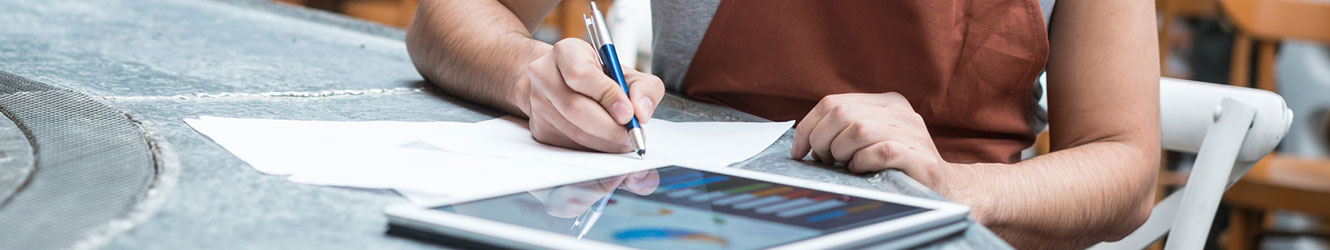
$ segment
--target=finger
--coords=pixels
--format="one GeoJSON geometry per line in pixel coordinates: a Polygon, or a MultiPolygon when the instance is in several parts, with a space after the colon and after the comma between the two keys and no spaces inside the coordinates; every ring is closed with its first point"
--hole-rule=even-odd
{"type": "Polygon", "coordinates": [[[543,117],[539,116],[530,118],[532,122],[529,126],[534,139],[539,142],[551,145],[578,150],[588,151],[593,150],[577,143],[561,133],[543,117]]]}
{"type": "Polygon", "coordinates": [[[848,116],[847,112],[851,112],[852,106],[846,105],[841,105],[833,108],[819,122],[809,134],[808,140],[812,151],[822,156],[822,163],[831,164],[840,161],[844,161],[845,159],[836,158],[831,152],[830,145],[831,141],[841,133],[847,125],[844,117],[848,116]]]}
{"type": "MultiPolygon", "coordinates": [[[[621,126],[611,123],[606,116],[601,120],[569,118],[579,116],[576,114],[570,115],[559,110],[563,117],[552,117],[546,121],[558,130],[560,135],[567,137],[575,143],[597,151],[605,152],[622,153],[631,151],[631,147],[627,140],[628,136],[626,130],[621,126]],[[575,123],[570,121],[581,121],[575,123]]],[[[596,108],[585,99],[580,108],[566,108],[569,112],[576,113],[578,109],[584,110],[596,108]]]]}
{"type": "Polygon", "coordinates": [[[590,46],[580,39],[565,39],[556,44],[554,51],[557,68],[570,89],[597,102],[610,116],[617,124],[626,124],[633,115],[633,107],[622,87],[612,79],[606,75],[597,58],[596,53],[590,46]]]}
{"type": "Polygon", "coordinates": [[[636,117],[640,123],[645,123],[649,121],[654,113],[654,109],[663,97],[665,91],[663,83],[658,77],[648,74],[637,72],[627,68],[625,71],[632,71],[629,81],[629,95],[634,104],[634,108],[636,117]]]}
{"type": "Polygon", "coordinates": [[[648,170],[634,173],[629,175],[628,179],[625,179],[623,187],[629,191],[641,195],[650,195],[659,186],[659,174],[654,170],[648,170]]]}
{"type": "Polygon", "coordinates": [[[899,164],[903,160],[898,154],[905,148],[904,145],[894,141],[883,141],[868,146],[855,152],[853,158],[849,163],[848,169],[854,173],[860,173],[880,171],[890,168],[896,168],[904,171],[908,175],[914,172],[918,172],[911,169],[906,169],[905,164],[899,164]]]}
{"type": "Polygon", "coordinates": [[[870,127],[861,122],[852,122],[845,127],[830,143],[832,156],[841,161],[852,161],[855,153],[863,148],[875,143],[887,140],[894,136],[902,134],[893,132],[900,129],[891,125],[889,120],[888,124],[870,127]]]}
{"type": "MultiPolygon", "coordinates": [[[[791,157],[797,159],[801,159],[810,152],[811,145],[808,139],[811,133],[823,117],[824,110],[828,104],[827,98],[823,98],[796,126],[794,140],[791,147],[791,157]]],[[[814,154],[814,159],[820,161],[820,157],[814,154]]]]}
{"type": "Polygon", "coordinates": [[[865,146],[861,141],[868,138],[864,138],[859,123],[851,123],[841,127],[843,128],[828,142],[828,149],[834,159],[839,161],[848,162],[852,160],[854,152],[865,146]]]}

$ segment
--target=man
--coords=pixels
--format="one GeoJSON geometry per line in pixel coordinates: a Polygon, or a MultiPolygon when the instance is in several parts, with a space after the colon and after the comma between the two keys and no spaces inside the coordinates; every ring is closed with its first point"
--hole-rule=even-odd
{"type": "Polygon", "coordinates": [[[739,0],[653,1],[656,69],[662,78],[624,68],[631,89],[626,96],[600,69],[592,47],[580,39],[566,39],[552,45],[530,39],[530,34],[557,3],[553,0],[424,0],[407,34],[408,50],[420,74],[449,93],[528,119],[535,140],[564,147],[610,152],[631,151],[622,125],[634,116],[647,123],[667,87],[695,99],[720,104],[774,120],[800,119],[790,156],[802,160],[806,155],[825,163],[844,163],[855,173],[899,169],[952,200],[972,207],[972,216],[1018,248],[1073,248],[1124,237],[1145,221],[1152,205],[1159,150],[1158,59],[1152,1],[1064,1],[1042,0],[750,1],[739,0]],[[1043,127],[1035,77],[1047,70],[1048,121],[1052,153],[1021,161],[1018,152],[1032,143],[1035,131],[1043,127]]]}

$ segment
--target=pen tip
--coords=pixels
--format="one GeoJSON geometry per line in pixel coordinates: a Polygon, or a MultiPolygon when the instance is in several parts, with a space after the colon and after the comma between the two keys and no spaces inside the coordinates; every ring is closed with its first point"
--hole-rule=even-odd
{"type": "Polygon", "coordinates": [[[642,150],[637,150],[637,152],[636,152],[639,156],[640,158],[644,160],[645,158],[645,149],[640,149],[642,150]]]}

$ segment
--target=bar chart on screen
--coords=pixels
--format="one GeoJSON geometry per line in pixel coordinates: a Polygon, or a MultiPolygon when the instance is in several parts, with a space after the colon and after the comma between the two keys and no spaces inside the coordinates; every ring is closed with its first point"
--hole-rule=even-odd
{"type": "Polygon", "coordinates": [[[653,194],[644,198],[655,200],[682,204],[695,208],[778,222],[798,226],[822,229],[829,229],[846,225],[855,220],[872,218],[878,220],[896,218],[926,211],[926,209],[863,198],[777,184],[739,177],[709,173],[690,169],[677,168],[661,172],[659,187],[653,194]]]}

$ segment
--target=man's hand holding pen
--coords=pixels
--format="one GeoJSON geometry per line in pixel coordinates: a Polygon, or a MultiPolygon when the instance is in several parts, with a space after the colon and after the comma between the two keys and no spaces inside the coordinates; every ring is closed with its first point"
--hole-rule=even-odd
{"type": "Polygon", "coordinates": [[[539,142],[564,147],[607,152],[622,153],[633,151],[628,134],[622,126],[635,116],[642,123],[649,121],[656,106],[664,96],[664,84],[658,77],[637,71],[630,67],[623,67],[623,73],[629,85],[629,92],[626,96],[618,85],[603,72],[594,49],[585,40],[569,38],[558,42],[549,52],[530,63],[526,73],[530,80],[528,115],[532,135],[539,142]]]}

